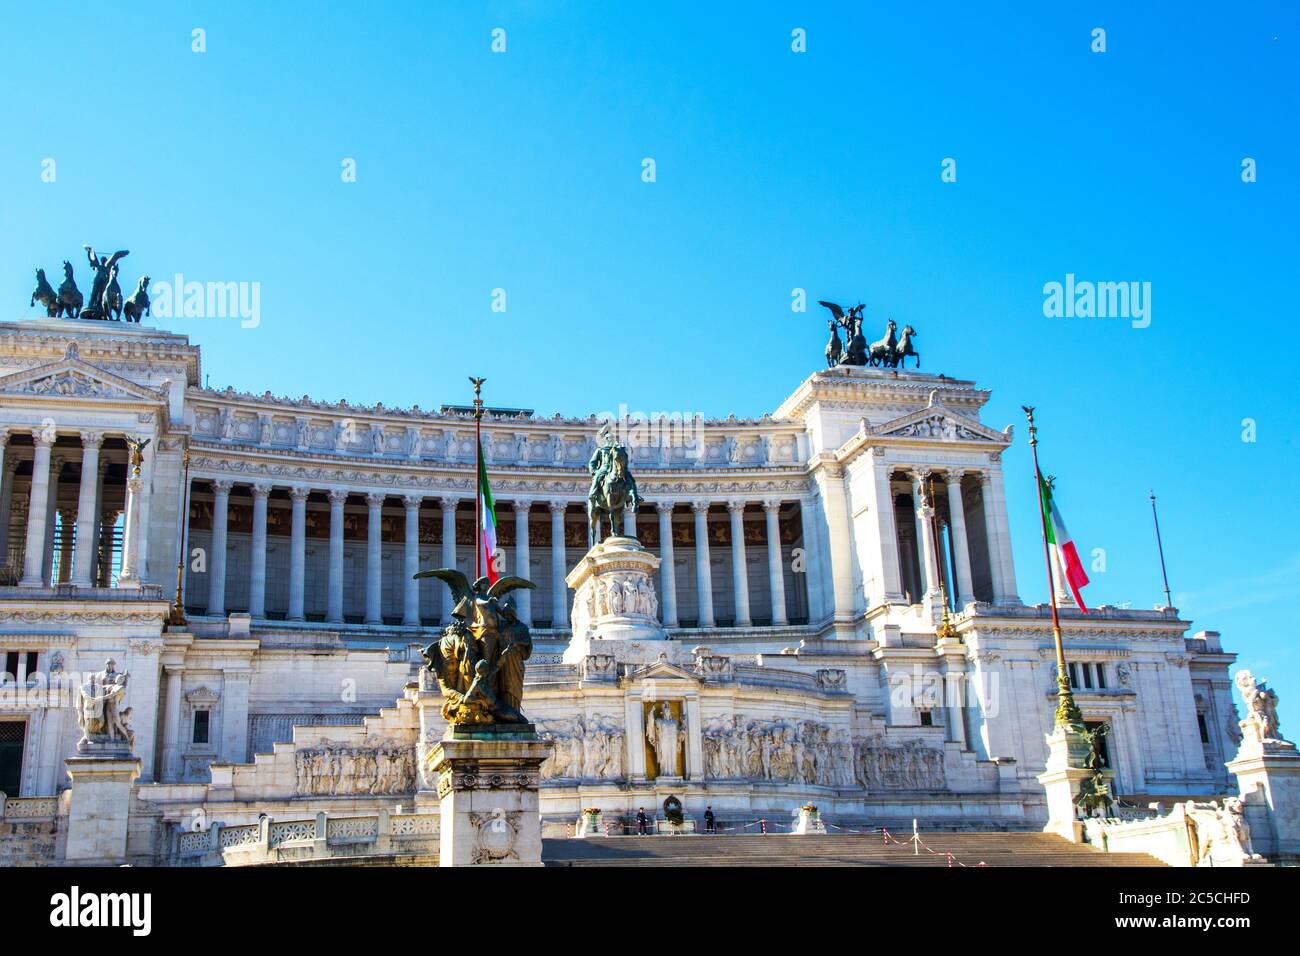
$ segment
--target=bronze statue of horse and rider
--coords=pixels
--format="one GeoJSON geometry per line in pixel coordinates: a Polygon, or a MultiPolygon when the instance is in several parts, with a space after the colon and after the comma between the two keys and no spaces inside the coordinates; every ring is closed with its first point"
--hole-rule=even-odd
{"type": "Polygon", "coordinates": [[[587,503],[589,541],[593,546],[603,540],[600,533],[602,526],[609,528],[609,536],[622,536],[624,532],[624,509],[629,506],[635,509],[642,501],[629,467],[629,455],[627,447],[609,440],[608,431],[602,430],[601,441],[589,462],[589,470],[593,476],[587,503]]]}

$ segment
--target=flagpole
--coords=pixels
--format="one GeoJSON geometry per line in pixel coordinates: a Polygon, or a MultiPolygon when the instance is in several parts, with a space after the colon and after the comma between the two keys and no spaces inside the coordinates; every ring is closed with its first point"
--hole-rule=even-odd
{"type": "Polygon", "coordinates": [[[1159,556],[1166,599],[1166,607],[1173,607],[1172,603],[1168,581],[1160,531],[1156,506],[1156,499],[1152,489],[1149,494],[1151,503],[1159,556]]]}
{"type": "Polygon", "coordinates": [[[482,575],[482,496],[481,480],[482,470],[481,421],[483,410],[483,403],[481,399],[481,388],[486,378],[469,376],[474,388],[474,413],[476,428],[476,466],[474,479],[475,495],[475,521],[474,538],[475,560],[475,578],[476,582],[482,575]]]}
{"type": "Polygon", "coordinates": [[[1073,727],[1077,730],[1083,730],[1083,718],[1074,700],[1067,672],[1060,626],[1051,553],[1049,548],[1045,504],[1042,491],[1043,482],[1037,456],[1037,429],[1034,422],[1034,406],[1021,406],[1027,415],[1029,426],[1029,439],[1035,475],[1035,485],[1039,503],[1040,521],[1052,614],[1052,621],[1057,670],[1058,702],[1054,721],[1058,727],[1073,727]]]}

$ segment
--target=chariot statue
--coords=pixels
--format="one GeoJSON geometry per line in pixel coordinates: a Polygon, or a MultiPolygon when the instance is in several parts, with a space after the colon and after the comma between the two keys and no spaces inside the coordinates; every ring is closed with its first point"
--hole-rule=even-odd
{"type": "Polygon", "coordinates": [[[471,585],[467,577],[457,569],[442,568],[417,572],[414,578],[437,578],[450,586],[453,602],[452,619],[439,639],[422,650],[428,669],[434,673],[444,698],[443,715],[452,725],[527,724],[521,710],[525,664],[533,649],[529,628],[518,619],[511,603],[502,600],[513,590],[536,587],[533,583],[517,576],[500,576],[494,583],[485,575],[471,585]]]}
{"type": "Polygon", "coordinates": [[[884,336],[870,344],[866,343],[862,330],[864,305],[860,304],[846,311],[836,303],[819,299],[819,303],[833,314],[828,323],[832,335],[825,350],[828,368],[839,365],[880,367],[893,369],[905,367],[907,357],[916,358],[916,367],[920,367],[920,357],[913,344],[913,339],[919,334],[912,326],[906,325],[899,334],[895,321],[889,318],[884,336]],[[842,327],[846,337],[842,344],[839,334],[842,327]]]}
{"type": "Polygon", "coordinates": [[[151,308],[147,292],[150,277],[141,277],[133,294],[125,298],[118,280],[121,260],[130,254],[128,250],[119,250],[107,256],[97,255],[91,246],[85,244],[84,248],[93,276],[92,285],[88,298],[83,296],[75,281],[71,261],[63,261],[64,278],[57,290],[52,287],[43,269],[36,269],[37,286],[31,297],[30,308],[39,304],[45,308],[47,317],[83,318],[90,320],[122,320],[139,322],[141,315],[151,315],[151,308]]]}
{"type": "Polygon", "coordinates": [[[603,521],[608,523],[609,535],[622,536],[624,529],[624,507],[636,508],[643,502],[629,468],[629,455],[627,447],[614,441],[607,424],[601,430],[598,445],[589,462],[592,479],[588,499],[589,541],[594,545],[602,540],[600,533],[603,521]]]}

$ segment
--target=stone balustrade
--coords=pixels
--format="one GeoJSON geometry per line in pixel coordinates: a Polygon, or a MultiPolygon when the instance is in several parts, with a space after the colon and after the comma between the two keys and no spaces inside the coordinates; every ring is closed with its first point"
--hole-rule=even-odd
{"type": "Polygon", "coordinates": [[[265,816],[257,823],[226,826],[216,822],[207,830],[175,833],[171,850],[172,864],[198,866],[236,866],[293,862],[313,862],[360,857],[391,857],[396,858],[437,857],[441,815],[437,813],[397,813],[381,810],[372,814],[351,813],[338,815],[321,812],[314,817],[283,820],[265,816]]]}

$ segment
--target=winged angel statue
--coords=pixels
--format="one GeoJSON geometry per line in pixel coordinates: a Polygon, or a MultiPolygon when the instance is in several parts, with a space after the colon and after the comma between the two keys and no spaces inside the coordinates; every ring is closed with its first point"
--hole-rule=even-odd
{"type": "Polygon", "coordinates": [[[465,574],[455,569],[441,568],[415,573],[414,578],[436,577],[451,588],[453,602],[452,619],[439,639],[422,650],[429,669],[435,674],[444,697],[443,716],[452,724],[527,723],[521,711],[525,662],[533,652],[529,628],[519,620],[511,603],[503,600],[507,593],[522,588],[536,588],[533,583],[517,576],[501,576],[493,583],[485,575],[471,584],[465,574]]]}

